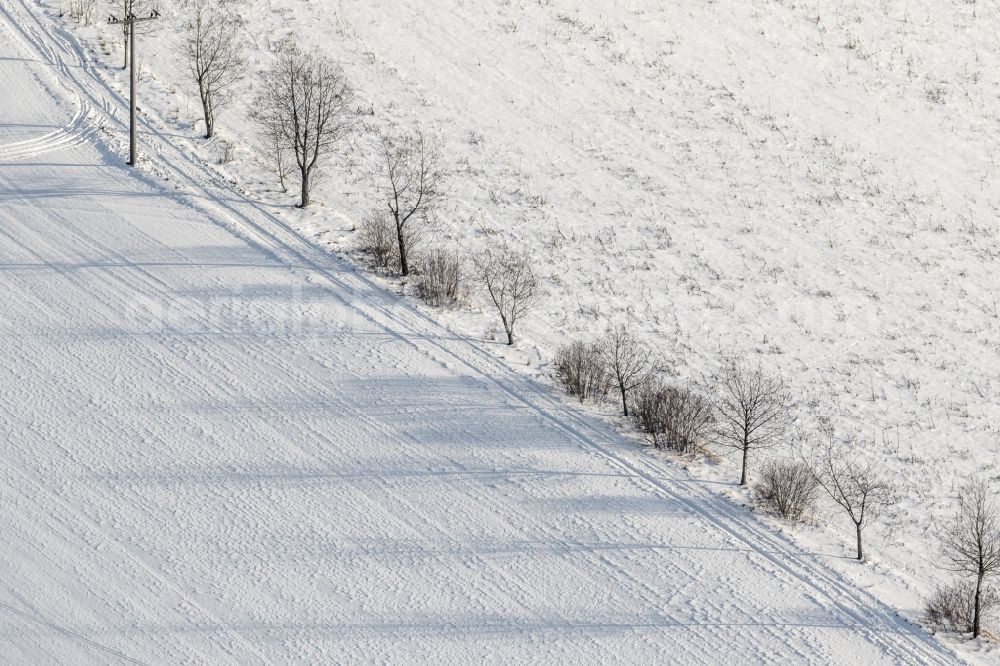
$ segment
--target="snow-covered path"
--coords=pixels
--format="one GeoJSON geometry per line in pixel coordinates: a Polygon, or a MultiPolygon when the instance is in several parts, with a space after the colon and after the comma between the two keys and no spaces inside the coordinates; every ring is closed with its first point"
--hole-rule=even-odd
{"type": "Polygon", "coordinates": [[[469,342],[457,338],[291,232],[282,222],[246,201],[154,131],[143,138],[161,166],[157,181],[128,172],[94,140],[99,123],[121,132],[114,101],[71,40],[34,15],[26,2],[0,0],[0,80],[10,92],[0,106],[0,500],[5,520],[0,536],[0,661],[7,663],[654,663],[953,663],[955,659],[928,636],[788,542],[671,467],[625,444],[604,426],[582,417],[469,342]]]}

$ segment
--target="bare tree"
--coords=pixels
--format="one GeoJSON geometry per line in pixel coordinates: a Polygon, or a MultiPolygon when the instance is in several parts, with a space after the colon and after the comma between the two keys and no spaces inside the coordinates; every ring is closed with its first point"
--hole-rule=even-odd
{"type": "Polygon", "coordinates": [[[716,442],[721,446],[739,451],[741,455],[741,470],[740,485],[746,485],[748,478],[748,465],[751,452],[769,448],[779,442],[791,420],[788,396],[781,379],[767,376],[759,366],[751,367],[741,360],[734,360],[726,363],[717,382],[713,401],[717,415],[715,433],[716,442]]]}
{"type": "Polygon", "coordinates": [[[540,296],[538,279],[534,272],[526,255],[512,250],[508,245],[504,244],[495,248],[490,248],[474,258],[474,269],[479,281],[488,293],[500,316],[507,338],[507,344],[512,346],[514,339],[515,324],[536,306],[540,296]]]}
{"type": "Polygon", "coordinates": [[[981,619],[983,602],[984,584],[989,578],[1000,575],[1000,510],[990,493],[987,483],[982,479],[974,479],[962,489],[959,499],[959,512],[954,522],[942,537],[943,549],[947,568],[955,573],[975,579],[972,626],[973,636],[978,637],[981,632],[981,619]]]}
{"type": "Polygon", "coordinates": [[[283,192],[288,193],[288,180],[294,175],[292,169],[289,158],[290,149],[278,128],[259,126],[258,139],[264,158],[262,166],[276,175],[283,192]]]}
{"type": "Polygon", "coordinates": [[[645,383],[650,377],[654,369],[654,365],[650,349],[641,343],[627,324],[620,324],[609,329],[601,343],[604,360],[612,380],[620,395],[624,416],[629,417],[628,397],[631,392],[645,383]]]}
{"type": "Polygon", "coordinates": [[[891,506],[897,499],[890,481],[873,461],[865,461],[836,450],[832,441],[827,444],[819,466],[815,471],[816,481],[837,505],[845,511],[855,526],[856,544],[856,558],[861,562],[864,558],[862,536],[864,527],[878,519],[886,507],[891,506]]]}
{"type": "Polygon", "coordinates": [[[273,67],[263,75],[263,81],[250,115],[259,125],[262,138],[267,142],[273,139],[278,147],[287,150],[295,157],[300,183],[300,207],[309,206],[313,174],[317,166],[354,127],[354,115],[352,109],[353,93],[341,68],[329,59],[315,52],[304,52],[294,45],[285,44],[273,67]]]}
{"type": "Polygon", "coordinates": [[[445,198],[444,185],[445,175],[441,154],[434,142],[418,130],[414,135],[398,137],[383,134],[381,141],[382,158],[384,162],[386,181],[385,189],[389,208],[395,222],[401,273],[405,277],[410,271],[407,239],[415,237],[412,231],[408,234],[407,225],[415,218],[425,219],[445,198]]]}
{"type": "Polygon", "coordinates": [[[87,26],[91,25],[94,15],[96,0],[70,0],[70,17],[87,26]]]}
{"type": "Polygon", "coordinates": [[[191,75],[197,86],[202,106],[207,138],[213,137],[216,114],[233,101],[236,86],[244,79],[247,62],[240,34],[240,23],[239,18],[225,11],[228,3],[224,0],[192,0],[189,10],[189,20],[183,45],[183,53],[186,58],[191,75]]]}

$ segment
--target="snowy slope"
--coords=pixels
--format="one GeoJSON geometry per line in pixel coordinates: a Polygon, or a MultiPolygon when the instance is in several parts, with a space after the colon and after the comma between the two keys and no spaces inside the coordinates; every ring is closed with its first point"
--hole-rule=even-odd
{"type": "Polygon", "coordinates": [[[219,181],[166,133],[151,129],[144,138],[157,160],[157,176],[142,176],[121,167],[113,139],[122,132],[120,104],[73,40],[25,0],[0,1],[0,77],[14,93],[0,107],[4,135],[0,155],[0,363],[2,367],[0,492],[7,522],[0,536],[0,659],[6,663],[352,663],[589,662],[717,664],[739,655],[741,663],[954,663],[956,657],[880,602],[678,469],[636,449],[601,422],[566,407],[545,390],[299,237],[288,225],[219,181]]]}
{"type": "MultiPolygon", "coordinates": [[[[883,464],[898,482],[902,500],[868,536],[872,563],[864,567],[834,560],[833,566],[917,618],[925,597],[948,576],[937,567],[936,531],[953,512],[958,487],[974,473],[996,481],[1000,444],[999,192],[1000,38],[997,2],[957,0],[808,1],[752,0],[682,3],[653,0],[337,1],[270,0],[238,3],[258,70],[270,64],[272,45],[289,35],[342,61],[371,117],[317,194],[326,205],[287,218],[296,229],[346,255],[357,248],[355,221],[376,205],[372,131],[420,124],[438,134],[455,165],[450,209],[438,219],[437,240],[472,250],[499,236],[530,253],[546,278],[544,307],[524,324],[525,341],[507,358],[543,378],[553,351],[569,338],[599,334],[609,322],[631,317],[682,379],[711,374],[724,354],[746,355],[785,377],[797,397],[804,436],[826,424],[883,464]]],[[[197,106],[177,51],[183,4],[162,0],[166,26],[146,39],[144,99],[152,121],[260,198],[286,208],[291,202],[255,164],[245,102],[222,117],[218,142],[198,142],[197,106]],[[235,145],[235,162],[217,165],[227,144],[235,145]]],[[[796,529],[796,538],[816,553],[848,553],[851,525],[833,510],[819,520],[828,529],[796,529]]],[[[465,310],[441,315],[455,331],[486,341],[497,328],[479,296],[465,310]]],[[[119,63],[117,38],[104,27],[74,27],[98,63],[119,63]]],[[[693,470],[706,481],[732,481],[726,466],[693,470]]],[[[101,73],[121,89],[122,74],[107,69],[101,73]]]]}

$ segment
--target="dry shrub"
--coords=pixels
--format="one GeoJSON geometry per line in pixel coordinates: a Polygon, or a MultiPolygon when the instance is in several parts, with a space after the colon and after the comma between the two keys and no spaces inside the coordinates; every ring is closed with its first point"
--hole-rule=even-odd
{"type": "Polygon", "coordinates": [[[363,218],[358,228],[361,237],[362,249],[371,255],[377,268],[384,270],[398,270],[399,265],[396,232],[395,225],[392,218],[387,212],[375,211],[373,213],[363,218]]]}
{"type": "Polygon", "coordinates": [[[806,463],[780,460],[771,460],[764,464],[756,490],[757,499],[769,510],[784,519],[800,521],[810,514],[815,506],[820,487],[813,470],[806,463]]]}
{"type": "Polygon", "coordinates": [[[462,260],[459,253],[442,249],[434,249],[420,262],[420,272],[417,284],[418,295],[426,302],[434,306],[446,306],[457,302],[460,296],[465,275],[462,260]]]}
{"type": "Polygon", "coordinates": [[[609,376],[604,363],[601,349],[598,344],[576,341],[559,348],[555,361],[558,379],[569,394],[579,397],[581,401],[603,397],[607,392],[609,385],[609,376]]]}
{"type": "Polygon", "coordinates": [[[634,394],[632,408],[633,419],[639,429],[649,437],[655,447],[670,449],[683,454],[692,453],[698,450],[708,433],[713,421],[711,402],[703,396],[687,388],[670,385],[658,380],[650,380],[641,386],[634,394]]]}
{"type": "MultiPolygon", "coordinates": [[[[963,580],[938,587],[927,601],[925,609],[926,621],[934,631],[943,630],[964,633],[972,632],[974,623],[975,582],[963,580]]],[[[983,591],[981,601],[982,613],[986,615],[1000,607],[1000,596],[994,588],[986,587],[983,591]]]]}

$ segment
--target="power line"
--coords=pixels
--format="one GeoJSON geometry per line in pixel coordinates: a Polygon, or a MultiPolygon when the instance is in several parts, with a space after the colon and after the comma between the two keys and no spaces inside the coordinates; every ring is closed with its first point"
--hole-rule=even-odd
{"type": "Polygon", "coordinates": [[[128,165],[135,166],[137,161],[136,120],[136,83],[137,73],[135,63],[135,51],[136,35],[135,24],[160,18],[159,12],[155,9],[147,16],[138,17],[131,13],[120,19],[113,15],[109,15],[108,24],[128,26],[130,55],[129,56],[130,82],[130,121],[129,136],[130,144],[128,165]]]}

